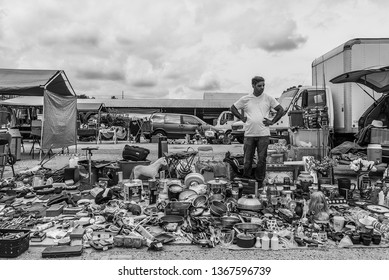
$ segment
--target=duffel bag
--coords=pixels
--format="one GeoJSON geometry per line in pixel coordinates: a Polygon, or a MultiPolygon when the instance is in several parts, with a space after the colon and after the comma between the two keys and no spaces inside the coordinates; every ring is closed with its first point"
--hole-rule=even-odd
{"type": "Polygon", "coordinates": [[[123,159],[127,160],[138,161],[144,161],[147,157],[150,152],[150,150],[142,147],[136,146],[131,146],[126,144],[124,147],[122,154],[123,159]]]}

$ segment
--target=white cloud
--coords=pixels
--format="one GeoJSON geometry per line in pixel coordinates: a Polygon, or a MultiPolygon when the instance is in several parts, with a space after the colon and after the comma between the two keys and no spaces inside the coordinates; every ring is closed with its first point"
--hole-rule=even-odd
{"type": "Polygon", "coordinates": [[[276,96],[287,87],[303,83],[311,84],[310,66],[315,58],[350,39],[357,37],[388,37],[382,22],[386,21],[389,0],[307,0],[297,1],[275,0],[232,0],[228,1],[214,0],[162,0],[158,1],[144,0],[81,1],[39,0],[30,1],[16,0],[2,0],[0,4],[0,68],[11,68],[62,69],[66,71],[75,90],[89,95],[110,97],[125,90],[126,96],[160,98],[164,97],[201,98],[205,90],[214,90],[230,92],[251,92],[250,78],[255,75],[262,75],[266,77],[268,92],[276,96]]]}

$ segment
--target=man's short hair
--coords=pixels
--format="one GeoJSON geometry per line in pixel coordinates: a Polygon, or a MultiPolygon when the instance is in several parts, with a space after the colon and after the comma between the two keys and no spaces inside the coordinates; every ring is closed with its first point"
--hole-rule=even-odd
{"type": "Polygon", "coordinates": [[[252,85],[259,83],[258,82],[264,81],[266,80],[262,77],[260,76],[256,76],[252,78],[252,85]]]}

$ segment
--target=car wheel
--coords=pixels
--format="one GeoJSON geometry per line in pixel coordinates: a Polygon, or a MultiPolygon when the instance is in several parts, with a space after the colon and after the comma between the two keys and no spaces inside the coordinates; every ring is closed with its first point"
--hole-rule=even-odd
{"type": "Polygon", "coordinates": [[[230,144],[231,144],[234,139],[234,138],[231,133],[232,132],[226,132],[226,133],[223,139],[223,144],[229,145],[230,144]]]}
{"type": "Polygon", "coordinates": [[[161,130],[153,132],[153,136],[162,137],[166,137],[166,133],[163,131],[159,131],[161,130]]]}
{"type": "Polygon", "coordinates": [[[237,137],[237,141],[241,144],[245,143],[244,142],[244,137],[237,137]]]}

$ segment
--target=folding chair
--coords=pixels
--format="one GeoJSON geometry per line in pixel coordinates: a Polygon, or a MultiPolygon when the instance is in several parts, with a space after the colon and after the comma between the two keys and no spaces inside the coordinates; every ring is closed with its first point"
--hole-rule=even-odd
{"type": "Polygon", "coordinates": [[[175,153],[169,153],[165,154],[166,157],[168,161],[169,167],[168,173],[170,178],[183,178],[188,174],[190,173],[192,168],[192,164],[194,163],[195,156],[196,156],[198,152],[196,151],[190,151],[190,146],[186,151],[175,153]]]}

